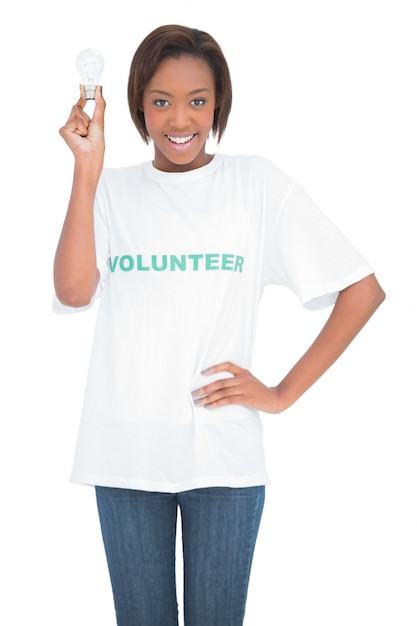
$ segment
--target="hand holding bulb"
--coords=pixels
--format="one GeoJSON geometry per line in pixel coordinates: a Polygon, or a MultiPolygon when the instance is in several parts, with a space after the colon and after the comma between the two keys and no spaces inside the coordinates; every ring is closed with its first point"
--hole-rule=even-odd
{"type": "Polygon", "coordinates": [[[82,82],[80,99],[73,107],[67,122],[60,130],[60,134],[66,142],[76,157],[87,153],[96,158],[101,165],[104,157],[104,120],[105,102],[102,96],[101,86],[98,88],[104,64],[102,55],[94,49],[85,49],[77,56],[76,65],[80,73],[82,82]],[[91,119],[84,109],[88,100],[95,100],[95,107],[91,119]]]}

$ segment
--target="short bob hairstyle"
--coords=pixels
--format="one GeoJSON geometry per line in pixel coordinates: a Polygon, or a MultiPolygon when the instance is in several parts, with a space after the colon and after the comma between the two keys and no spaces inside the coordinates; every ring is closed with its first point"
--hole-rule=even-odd
{"type": "Polygon", "coordinates": [[[180,58],[184,56],[190,56],[198,58],[206,62],[210,68],[215,81],[216,95],[216,107],[214,113],[212,129],[213,135],[219,142],[225,130],[232,103],[232,88],[229,70],[226,60],[220,47],[214,39],[206,32],[179,25],[165,25],[154,30],[142,41],[132,60],[128,83],[128,100],[131,117],[143,140],[148,144],[150,139],[145,122],[143,110],[143,100],[144,90],[156,71],[160,62],[167,58],[180,58]]]}

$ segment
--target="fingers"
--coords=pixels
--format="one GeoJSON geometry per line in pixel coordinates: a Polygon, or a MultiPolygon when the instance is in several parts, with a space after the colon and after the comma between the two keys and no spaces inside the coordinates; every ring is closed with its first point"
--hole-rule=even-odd
{"type": "Polygon", "coordinates": [[[93,122],[100,124],[103,128],[104,124],[104,116],[106,105],[105,101],[102,94],[102,86],[97,86],[95,90],[95,107],[92,119],[93,122]]]}
{"type": "Polygon", "coordinates": [[[59,130],[60,134],[64,139],[71,134],[76,134],[83,137],[87,135],[90,122],[90,118],[87,113],[82,109],[86,102],[81,96],[79,100],[72,108],[70,115],[65,125],[59,130]]]}
{"type": "MultiPolygon", "coordinates": [[[[95,87],[94,97],[96,109],[98,105],[100,109],[104,109],[106,104],[102,94],[102,86],[100,85],[95,87]]],[[[81,83],[80,88],[80,97],[76,105],[84,109],[87,103],[85,87],[81,83]]]]}
{"type": "Polygon", "coordinates": [[[242,404],[242,387],[233,379],[224,379],[201,388],[192,392],[193,401],[195,406],[203,406],[210,409],[229,404],[242,404]]]}
{"type": "Polygon", "coordinates": [[[94,112],[91,118],[84,109],[87,103],[84,86],[80,84],[80,96],[76,104],[72,107],[70,115],[65,125],[59,129],[59,133],[72,150],[74,154],[87,151],[96,150],[103,152],[104,148],[104,115],[106,104],[102,94],[102,86],[96,87],[95,94],[94,112]]]}
{"type": "Polygon", "coordinates": [[[208,368],[201,373],[204,375],[208,375],[215,374],[221,372],[229,372],[235,376],[240,373],[246,370],[229,361],[228,362],[224,362],[208,368]]]}
{"type": "Polygon", "coordinates": [[[230,362],[226,362],[210,367],[202,372],[203,375],[211,375],[223,372],[227,372],[233,374],[233,378],[222,378],[199,388],[192,392],[193,401],[196,406],[204,406],[207,408],[214,408],[224,404],[239,403],[241,400],[242,392],[241,380],[236,377],[247,373],[248,371],[230,362]]]}
{"type": "Polygon", "coordinates": [[[270,413],[277,413],[281,410],[280,406],[279,395],[277,387],[273,388],[266,386],[247,370],[236,365],[230,362],[226,362],[209,368],[203,371],[203,375],[211,375],[222,372],[227,372],[233,374],[233,377],[221,378],[207,384],[192,392],[193,403],[197,407],[203,407],[207,409],[213,409],[229,405],[237,405],[260,410],[270,413]]]}
{"type": "Polygon", "coordinates": [[[73,132],[77,134],[82,137],[86,137],[88,135],[88,131],[90,123],[90,117],[77,105],[74,111],[74,116],[73,121],[74,123],[73,132]]]}
{"type": "Polygon", "coordinates": [[[78,101],[76,106],[78,106],[82,108],[82,110],[85,106],[87,101],[85,91],[85,87],[81,83],[80,88],[80,97],[78,101]]]}
{"type": "Polygon", "coordinates": [[[233,395],[239,383],[235,378],[227,378],[225,379],[220,379],[193,391],[192,395],[194,399],[198,400],[209,395],[214,396],[215,394],[220,395],[219,392],[225,395],[233,395]]]}
{"type": "Polygon", "coordinates": [[[80,97],[77,103],[73,109],[74,115],[74,119],[76,123],[76,128],[75,132],[81,136],[87,136],[90,123],[98,124],[100,128],[104,128],[104,116],[106,104],[102,94],[102,86],[97,86],[95,90],[95,105],[93,114],[90,119],[89,115],[83,110],[87,102],[85,95],[85,87],[80,84],[80,97]]]}

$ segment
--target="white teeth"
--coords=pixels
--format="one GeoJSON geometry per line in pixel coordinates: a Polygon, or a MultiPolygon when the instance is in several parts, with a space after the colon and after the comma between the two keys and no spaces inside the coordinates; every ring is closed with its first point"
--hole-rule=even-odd
{"type": "Polygon", "coordinates": [[[183,144],[191,140],[194,136],[194,134],[192,134],[188,136],[179,137],[168,135],[167,136],[168,139],[172,142],[178,144],[183,144]]]}

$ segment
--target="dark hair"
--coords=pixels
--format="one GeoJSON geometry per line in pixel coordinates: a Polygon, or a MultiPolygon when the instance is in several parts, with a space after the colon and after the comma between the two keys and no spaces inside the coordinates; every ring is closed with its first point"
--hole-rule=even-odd
{"type": "Polygon", "coordinates": [[[213,135],[220,141],[226,127],[232,103],[232,89],[229,69],[221,48],[209,34],[200,30],[178,25],[165,25],[154,30],[143,40],[133,57],[130,69],[128,84],[128,100],[131,117],[143,140],[148,144],[150,138],[146,127],[143,110],[143,98],[144,90],[156,71],[159,64],[163,59],[190,56],[198,58],[206,62],[210,68],[215,81],[216,97],[216,105],[212,128],[213,135]]]}

